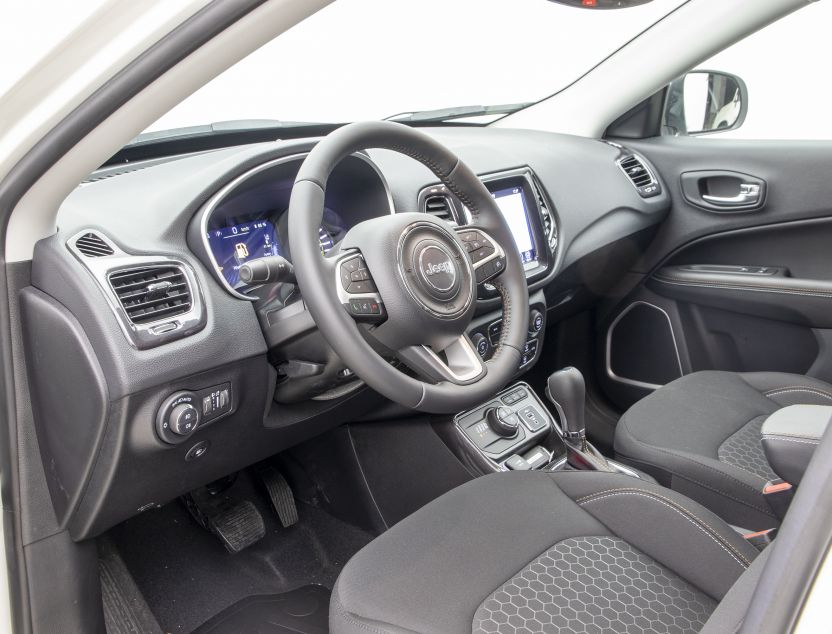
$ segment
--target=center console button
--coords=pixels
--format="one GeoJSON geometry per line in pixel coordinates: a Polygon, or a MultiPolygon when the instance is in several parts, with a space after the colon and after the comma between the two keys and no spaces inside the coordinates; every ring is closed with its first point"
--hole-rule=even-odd
{"type": "Polygon", "coordinates": [[[529,332],[533,334],[539,333],[542,329],[544,320],[542,312],[538,310],[532,310],[530,317],[529,332]]]}
{"type": "Polygon", "coordinates": [[[484,335],[480,333],[476,333],[472,338],[472,342],[477,352],[481,358],[485,358],[490,350],[490,344],[488,340],[484,335]]]}
{"type": "Polygon", "coordinates": [[[531,432],[535,432],[546,427],[547,423],[544,417],[532,406],[528,406],[520,410],[519,415],[524,424],[531,432]]]}
{"type": "Polygon", "coordinates": [[[504,464],[508,469],[513,470],[529,470],[533,467],[521,456],[514,454],[506,460],[504,464]]]}

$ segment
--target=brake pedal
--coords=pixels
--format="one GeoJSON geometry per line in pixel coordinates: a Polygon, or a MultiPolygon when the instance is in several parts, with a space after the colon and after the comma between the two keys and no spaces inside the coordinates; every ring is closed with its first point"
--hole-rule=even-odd
{"type": "Polygon", "coordinates": [[[266,489],[272,504],[284,529],[298,523],[298,512],[293,493],[290,486],[282,474],[271,465],[265,464],[257,467],[257,472],[266,489]]]}
{"type": "Polygon", "coordinates": [[[265,524],[260,513],[250,500],[235,500],[223,494],[212,494],[204,488],[181,497],[184,503],[195,520],[207,530],[217,536],[230,553],[238,553],[263,538],[265,534],[265,524]]]}

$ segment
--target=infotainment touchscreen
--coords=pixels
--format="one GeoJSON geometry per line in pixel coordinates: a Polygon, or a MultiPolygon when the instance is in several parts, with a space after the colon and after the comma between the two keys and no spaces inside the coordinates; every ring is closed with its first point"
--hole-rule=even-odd
{"type": "Polygon", "coordinates": [[[536,266],[538,259],[529,217],[529,213],[524,191],[519,187],[511,187],[491,192],[499,208],[507,222],[512,233],[523,264],[526,269],[536,266]]]}
{"type": "Polygon", "coordinates": [[[221,272],[231,287],[236,289],[245,285],[239,278],[239,269],[241,265],[250,260],[273,255],[284,255],[277,239],[275,228],[272,222],[265,220],[258,220],[221,228],[214,229],[208,232],[209,244],[221,272]]]}

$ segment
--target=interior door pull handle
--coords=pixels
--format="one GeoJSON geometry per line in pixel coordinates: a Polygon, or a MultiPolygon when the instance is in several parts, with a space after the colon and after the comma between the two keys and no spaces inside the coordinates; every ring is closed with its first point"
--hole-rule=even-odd
{"type": "Polygon", "coordinates": [[[715,196],[707,194],[702,194],[702,199],[714,205],[729,207],[736,206],[745,206],[759,202],[761,189],[760,184],[742,183],[740,186],[740,192],[735,196],[729,197],[715,196]]]}

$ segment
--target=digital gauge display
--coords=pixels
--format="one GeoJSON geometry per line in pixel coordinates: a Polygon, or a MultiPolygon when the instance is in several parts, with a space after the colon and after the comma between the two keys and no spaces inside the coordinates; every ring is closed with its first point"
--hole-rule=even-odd
{"type": "MultiPolygon", "coordinates": [[[[275,255],[287,257],[286,251],[280,241],[273,223],[268,220],[257,220],[209,230],[207,234],[208,241],[219,271],[231,287],[237,290],[247,285],[240,280],[239,269],[242,264],[255,259],[275,255]]],[[[319,227],[319,242],[322,253],[326,254],[334,247],[334,239],[325,227],[319,227]]]]}
{"type": "Polygon", "coordinates": [[[319,242],[321,251],[325,256],[332,249],[334,245],[334,241],[332,237],[328,231],[323,227],[319,227],[319,242]]]}

